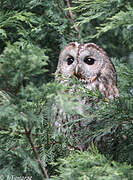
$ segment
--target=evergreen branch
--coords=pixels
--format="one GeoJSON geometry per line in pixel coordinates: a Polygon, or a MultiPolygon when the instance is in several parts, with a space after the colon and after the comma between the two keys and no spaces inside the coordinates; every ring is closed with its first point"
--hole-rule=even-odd
{"type": "Polygon", "coordinates": [[[37,149],[34,145],[33,139],[32,136],[30,129],[29,131],[28,129],[25,125],[24,127],[26,134],[27,137],[31,145],[32,149],[34,153],[38,163],[43,175],[45,176],[43,177],[49,178],[46,168],[44,167],[42,163],[39,155],[37,149]]]}
{"type": "MultiPolygon", "coordinates": [[[[36,147],[34,145],[33,136],[32,138],[31,130],[30,130],[26,127],[24,123],[23,123],[26,135],[29,141],[33,151],[35,155],[37,161],[42,173],[44,176],[44,177],[49,178],[46,168],[44,167],[41,160],[36,147]]],[[[22,111],[21,114],[25,116],[25,115],[22,111]]]]}
{"type": "Polygon", "coordinates": [[[73,16],[70,5],[69,0],[65,0],[67,5],[68,9],[69,16],[74,26],[75,31],[78,33],[78,37],[80,40],[80,32],[77,25],[74,20],[73,16]]]}
{"type": "MultiPolygon", "coordinates": [[[[13,131],[10,129],[4,128],[0,128],[0,131],[5,131],[9,133],[12,133],[20,135],[25,135],[27,133],[24,131],[13,131]]],[[[38,134],[33,134],[32,132],[32,136],[36,136],[38,134]]]]}
{"type": "Polygon", "coordinates": [[[57,6],[58,8],[66,19],[70,19],[69,18],[65,13],[61,6],[60,5],[59,1],[57,0],[56,0],[57,6]]]}
{"type": "Polygon", "coordinates": [[[6,131],[10,132],[10,130],[5,128],[0,128],[0,131],[6,131]]]}

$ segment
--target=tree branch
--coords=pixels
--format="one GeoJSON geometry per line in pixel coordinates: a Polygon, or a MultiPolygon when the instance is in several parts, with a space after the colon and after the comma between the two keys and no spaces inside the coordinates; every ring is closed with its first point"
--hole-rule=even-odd
{"type": "MultiPolygon", "coordinates": [[[[43,175],[45,176],[43,177],[49,178],[46,168],[44,167],[42,163],[39,155],[37,149],[34,145],[33,139],[32,135],[31,130],[28,129],[24,123],[23,121],[23,124],[25,131],[27,137],[29,141],[31,146],[34,153],[39,166],[41,170],[43,175]]],[[[20,113],[24,116],[27,116],[22,112],[20,113]]]]}
{"type": "Polygon", "coordinates": [[[78,37],[80,40],[80,32],[76,23],[74,20],[73,16],[70,5],[69,0],[65,0],[67,5],[68,9],[69,16],[71,20],[74,25],[74,27],[75,31],[78,33],[78,37]]]}
{"type": "Polygon", "coordinates": [[[70,19],[69,18],[65,13],[61,6],[60,5],[59,1],[57,0],[56,0],[57,6],[58,8],[66,19],[70,19]]]}
{"type": "MultiPolygon", "coordinates": [[[[25,135],[27,133],[24,131],[12,131],[11,129],[5,128],[0,128],[0,131],[5,131],[9,133],[13,133],[19,135],[25,135]]],[[[33,134],[32,132],[32,136],[37,136],[37,134],[33,134]]]]}
{"type": "Polygon", "coordinates": [[[26,126],[24,126],[24,127],[26,134],[27,137],[31,145],[31,146],[36,158],[40,168],[43,174],[46,178],[49,178],[46,168],[44,167],[42,163],[39,155],[37,149],[34,145],[34,144],[32,136],[31,131],[26,128],[26,126]]]}

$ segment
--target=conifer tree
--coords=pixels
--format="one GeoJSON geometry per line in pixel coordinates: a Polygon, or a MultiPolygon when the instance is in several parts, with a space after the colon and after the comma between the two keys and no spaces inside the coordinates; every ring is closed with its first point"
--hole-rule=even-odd
{"type": "Polygon", "coordinates": [[[133,113],[133,70],[127,62],[127,59],[132,51],[133,32],[133,2],[121,0],[74,0],[70,1],[50,0],[44,0],[40,1],[36,0],[15,1],[11,0],[2,0],[0,3],[0,179],[14,179],[18,177],[22,177],[41,180],[46,178],[53,179],[72,179],[73,175],[78,179],[99,179],[104,177],[106,179],[132,179],[133,154],[132,149],[133,125],[132,121],[133,113]],[[66,92],[66,87],[55,82],[53,73],[55,72],[59,53],[63,46],[72,41],[79,41],[78,33],[80,33],[80,38],[81,42],[93,42],[104,48],[109,54],[115,66],[118,76],[118,87],[120,95],[119,99],[115,101],[107,101],[97,92],[85,92],[84,96],[89,96],[92,103],[100,99],[100,108],[96,110],[92,109],[92,115],[94,119],[100,118],[100,122],[94,121],[90,123],[91,129],[88,135],[88,140],[91,146],[84,152],[78,152],[69,148],[70,142],[69,136],[65,137],[59,133],[55,134],[51,126],[52,118],[51,113],[54,99],[58,97],[65,97],[60,100],[67,105],[74,104],[73,99],[70,103],[70,98],[66,92]],[[94,150],[93,146],[97,146],[98,150],[94,150]],[[71,11],[74,16],[69,16],[71,11]],[[101,173],[103,166],[105,170],[101,173]],[[69,2],[69,8],[67,2],[69,2]]]}

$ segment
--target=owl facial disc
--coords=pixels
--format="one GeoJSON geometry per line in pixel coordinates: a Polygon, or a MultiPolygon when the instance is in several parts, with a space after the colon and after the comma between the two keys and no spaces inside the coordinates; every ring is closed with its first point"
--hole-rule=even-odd
{"type": "Polygon", "coordinates": [[[60,54],[59,59],[58,65],[56,73],[56,79],[60,81],[60,82],[66,79],[70,79],[73,75],[77,77],[85,86],[87,88],[91,90],[97,89],[106,97],[111,98],[118,97],[117,80],[116,72],[114,67],[111,61],[104,50],[97,46],[96,44],[92,43],[80,44],[76,42],[72,42],[70,43],[64,47],[60,54]],[[60,79],[61,76],[63,80],[60,79]]]}

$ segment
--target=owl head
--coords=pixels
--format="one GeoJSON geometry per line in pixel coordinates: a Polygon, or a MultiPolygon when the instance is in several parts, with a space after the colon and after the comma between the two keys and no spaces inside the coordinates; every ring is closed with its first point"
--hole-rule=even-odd
{"type": "Polygon", "coordinates": [[[112,99],[119,96],[118,95],[117,82],[117,77],[115,69],[111,61],[105,52],[95,44],[93,43],[80,44],[76,42],[72,42],[70,43],[64,47],[60,54],[57,68],[56,73],[56,79],[58,80],[62,80],[58,77],[60,77],[63,79],[67,79],[73,77],[71,76],[76,76],[85,86],[87,88],[91,90],[97,89],[106,97],[112,99]]]}

